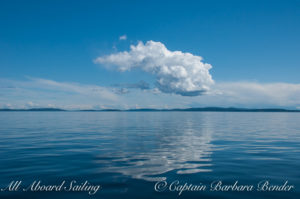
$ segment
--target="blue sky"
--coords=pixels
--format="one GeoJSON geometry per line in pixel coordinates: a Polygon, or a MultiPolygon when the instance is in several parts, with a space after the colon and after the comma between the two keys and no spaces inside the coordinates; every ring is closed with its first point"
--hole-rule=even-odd
{"type": "Polygon", "coordinates": [[[117,107],[121,108],[132,107],[176,107],[209,106],[286,107],[296,108],[300,106],[299,100],[300,48],[300,0],[282,1],[118,1],[7,1],[0,1],[0,81],[2,85],[0,93],[0,107],[40,106],[77,107],[117,107]],[[103,63],[95,63],[95,59],[125,51],[130,52],[130,45],[136,46],[139,41],[145,43],[151,40],[163,44],[170,52],[179,51],[202,57],[204,63],[209,63],[212,67],[209,72],[215,84],[205,94],[194,97],[183,96],[174,91],[157,90],[156,83],[158,76],[139,67],[121,72],[111,67],[105,67],[103,63]],[[87,87],[101,88],[115,97],[113,101],[102,93],[99,94],[76,92],[87,87]],[[151,89],[133,89],[138,82],[146,82],[151,89]],[[74,91],[66,89],[66,85],[78,86],[74,91]],[[47,82],[57,83],[49,89],[47,82]],[[119,40],[122,35],[126,35],[126,39],[119,40]],[[127,91],[120,94],[121,88],[127,91]],[[141,100],[136,99],[137,95],[141,100]]]}

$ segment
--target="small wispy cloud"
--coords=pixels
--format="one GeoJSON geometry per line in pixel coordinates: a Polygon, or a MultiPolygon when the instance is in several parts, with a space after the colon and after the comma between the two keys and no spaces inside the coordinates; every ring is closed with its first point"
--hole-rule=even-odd
{"type": "Polygon", "coordinates": [[[114,84],[112,85],[113,89],[113,91],[117,94],[127,94],[133,89],[148,90],[150,89],[150,85],[146,82],[142,80],[138,81],[140,82],[134,83],[122,83],[114,84]]]}
{"type": "Polygon", "coordinates": [[[119,40],[127,40],[127,35],[123,35],[119,37],[119,40]]]}
{"type": "Polygon", "coordinates": [[[123,93],[127,93],[130,91],[127,89],[137,89],[146,90],[150,89],[150,85],[146,82],[142,80],[138,81],[140,82],[132,83],[123,83],[115,84],[111,85],[114,87],[118,87],[120,91],[121,90],[125,91],[127,92],[120,92],[123,93]]]}
{"type": "Polygon", "coordinates": [[[126,94],[130,92],[127,88],[114,88],[113,91],[117,94],[126,94]]]}

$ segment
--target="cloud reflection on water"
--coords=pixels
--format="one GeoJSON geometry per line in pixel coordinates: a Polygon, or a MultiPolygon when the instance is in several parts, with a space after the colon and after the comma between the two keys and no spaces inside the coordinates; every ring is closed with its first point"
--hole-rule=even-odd
{"type": "MultiPolygon", "coordinates": [[[[114,139],[118,139],[113,142],[116,143],[121,143],[117,146],[110,146],[116,149],[108,152],[104,155],[99,155],[96,159],[97,164],[101,165],[101,172],[121,173],[124,175],[137,179],[141,179],[149,181],[154,181],[166,179],[163,174],[167,172],[174,171],[178,174],[189,174],[203,172],[211,172],[212,163],[211,162],[212,146],[211,142],[212,138],[212,129],[208,120],[209,118],[204,116],[196,119],[186,118],[182,117],[181,120],[169,120],[157,122],[156,124],[149,124],[153,129],[143,127],[139,127],[144,130],[132,137],[130,131],[133,131],[129,127],[119,135],[115,135],[114,139]]],[[[146,122],[141,125],[148,124],[146,122]]],[[[152,114],[151,116],[156,116],[152,114]]]]}

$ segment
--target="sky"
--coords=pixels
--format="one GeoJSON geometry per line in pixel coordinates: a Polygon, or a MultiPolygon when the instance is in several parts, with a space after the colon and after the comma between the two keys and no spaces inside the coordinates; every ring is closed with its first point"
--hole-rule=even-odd
{"type": "Polygon", "coordinates": [[[195,1],[69,1],[63,0],[41,1],[1,0],[0,5],[0,108],[19,108],[52,107],[69,109],[138,108],[177,108],[213,106],[259,108],[281,107],[295,109],[300,108],[300,0],[277,1],[255,0],[234,1],[230,0],[195,1]]]}

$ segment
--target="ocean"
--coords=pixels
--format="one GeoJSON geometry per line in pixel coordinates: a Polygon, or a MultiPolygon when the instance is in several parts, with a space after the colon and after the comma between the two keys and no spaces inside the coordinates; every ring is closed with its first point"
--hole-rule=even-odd
{"type": "Polygon", "coordinates": [[[46,112],[0,112],[0,189],[0,198],[114,198],[221,198],[225,199],[256,198],[300,198],[300,113],[232,112],[76,112],[46,112]]]}

